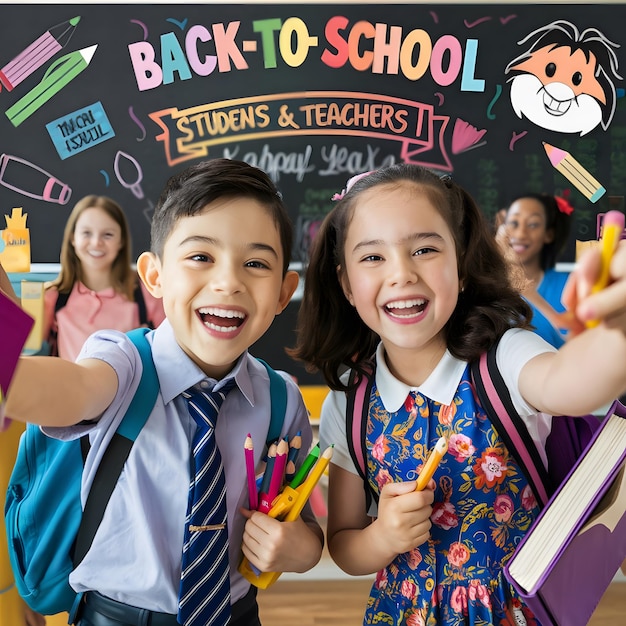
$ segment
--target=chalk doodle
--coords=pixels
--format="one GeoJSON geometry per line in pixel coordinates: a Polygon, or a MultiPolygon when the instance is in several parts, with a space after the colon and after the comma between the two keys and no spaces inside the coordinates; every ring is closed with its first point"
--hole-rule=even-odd
{"type": "Polygon", "coordinates": [[[146,130],[143,124],[135,114],[132,106],[130,106],[128,110],[130,118],[135,122],[142,132],[142,136],[137,138],[138,143],[142,141],[146,138],[146,130]]]}

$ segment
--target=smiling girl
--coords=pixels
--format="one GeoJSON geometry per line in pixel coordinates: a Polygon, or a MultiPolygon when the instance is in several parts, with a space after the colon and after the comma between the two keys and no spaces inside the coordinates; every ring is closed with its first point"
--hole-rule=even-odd
{"type": "Polygon", "coordinates": [[[48,338],[52,354],[74,361],[86,339],[96,330],[111,329],[125,332],[141,325],[155,327],[165,318],[161,301],[151,296],[139,280],[131,265],[131,239],[126,217],[121,207],[113,200],[104,196],[89,195],[77,202],[66,223],[61,250],[61,269],[58,277],[47,286],[45,296],[44,336],[48,338]]]}
{"type": "Polygon", "coordinates": [[[469,364],[497,343],[496,361],[515,406],[545,457],[544,444],[554,415],[581,415],[599,408],[626,388],[626,245],[618,250],[611,265],[611,286],[587,298],[599,270],[597,250],[579,263],[566,288],[566,303],[579,320],[602,319],[598,327],[580,332],[558,351],[529,329],[531,309],[509,281],[508,267],[480,210],[470,195],[455,182],[416,165],[400,164],[363,175],[346,190],[324,221],[313,243],[299,319],[298,343],[292,354],[322,372],[331,390],[321,410],[320,445],[335,445],[329,472],[328,545],[332,557],[347,574],[362,576],[378,572],[365,611],[364,623],[413,626],[536,625],[537,621],[504,577],[503,568],[540,510],[521,468],[487,418],[473,390],[469,364]],[[347,428],[358,382],[365,376],[370,379],[369,412],[362,431],[366,463],[366,489],[348,445],[347,428]],[[426,490],[416,490],[416,479],[430,452],[442,436],[449,447],[426,490]]]}

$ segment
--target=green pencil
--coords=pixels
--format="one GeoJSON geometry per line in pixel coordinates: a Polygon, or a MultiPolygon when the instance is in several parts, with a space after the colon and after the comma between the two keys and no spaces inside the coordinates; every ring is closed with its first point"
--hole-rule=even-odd
{"type": "Polygon", "coordinates": [[[320,454],[319,441],[311,450],[305,459],[302,465],[296,473],[289,485],[292,489],[296,489],[304,480],[312,467],[318,459],[320,454]]]}
{"type": "Polygon", "coordinates": [[[83,71],[88,67],[98,45],[96,44],[89,47],[71,52],[60,58],[49,67],[43,77],[41,82],[8,109],[6,111],[6,115],[14,126],[18,126],[83,71]]]}

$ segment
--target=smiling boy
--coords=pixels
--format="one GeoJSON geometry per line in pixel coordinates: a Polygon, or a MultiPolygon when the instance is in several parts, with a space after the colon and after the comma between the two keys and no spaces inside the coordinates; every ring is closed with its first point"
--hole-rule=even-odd
{"type": "MultiPolygon", "coordinates": [[[[150,623],[176,626],[183,540],[190,478],[190,451],[195,425],[182,394],[196,384],[218,388],[234,379],[235,385],[222,404],[215,431],[225,470],[230,571],[231,619],[223,624],[252,626],[259,623],[256,591],[236,570],[242,553],[261,571],[305,571],[319,562],[323,535],[309,507],[294,523],[281,523],[261,513],[248,511],[243,446],[248,432],[256,443],[266,441],[270,416],[269,378],[264,366],[248,354],[248,348],[261,337],[290,300],[299,280],[296,273],[288,270],[292,239],[291,225],[279,193],[265,172],[239,161],[216,159],[198,164],[171,178],[161,195],[153,218],[151,251],[139,256],[137,270],[151,294],[162,299],[167,319],[148,336],[161,389],[156,405],[133,447],[90,550],[69,578],[73,589],[86,594],[80,626],[150,623]]],[[[41,424],[50,436],[70,439],[89,432],[91,445],[83,475],[83,502],[103,451],[129,405],[141,375],[141,360],[125,333],[102,330],[88,339],[76,363],[43,357],[22,358],[8,395],[7,414],[13,418],[41,424]]],[[[307,412],[296,384],[283,372],[288,394],[282,437],[301,431],[303,448],[310,448],[312,435],[307,412]]],[[[264,449],[255,447],[255,461],[258,465],[264,449]]]]}

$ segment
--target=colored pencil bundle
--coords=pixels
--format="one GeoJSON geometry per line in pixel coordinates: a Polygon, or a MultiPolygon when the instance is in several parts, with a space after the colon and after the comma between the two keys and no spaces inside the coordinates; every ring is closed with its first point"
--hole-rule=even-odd
{"type": "MultiPolygon", "coordinates": [[[[248,435],[244,446],[246,458],[250,507],[265,513],[270,517],[283,521],[293,521],[297,519],[315,487],[328,465],[332,456],[333,447],[329,446],[321,455],[319,443],[315,444],[297,471],[294,470],[299,449],[297,439],[291,447],[284,438],[269,448],[266,466],[258,493],[254,472],[253,451],[252,438],[248,435]],[[289,473],[290,468],[294,473],[289,473]]],[[[281,574],[277,572],[260,572],[244,557],[239,567],[239,571],[246,579],[257,587],[265,589],[276,581],[281,574]]]]}
{"type": "MultiPolygon", "coordinates": [[[[254,447],[250,433],[246,438],[244,446],[250,509],[260,511],[278,519],[280,514],[287,514],[286,507],[291,505],[290,497],[280,498],[287,489],[292,497],[304,490],[304,484],[309,482],[309,474],[320,459],[320,450],[319,443],[313,447],[298,470],[296,472],[296,463],[301,447],[301,435],[299,433],[289,441],[287,437],[270,445],[267,456],[265,469],[261,478],[256,478],[254,463],[254,447]]],[[[311,487],[311,491],[327,466],[327,462],[323,468],[314,473],[315,479],[311,487]]]]}

